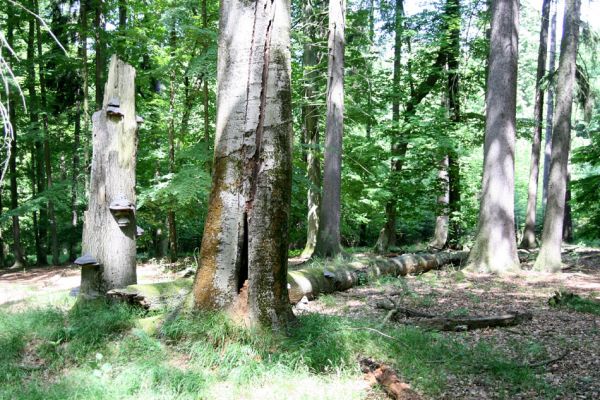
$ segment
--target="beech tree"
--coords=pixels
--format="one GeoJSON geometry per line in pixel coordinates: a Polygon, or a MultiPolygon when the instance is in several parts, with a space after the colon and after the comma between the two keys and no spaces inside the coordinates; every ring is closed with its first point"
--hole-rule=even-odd
{"type": "Polygon", "coordinates": [[[241,0],[222,0],[220,7],[217,124],[212,186],[200,255],[200,265],[196,276],[193,290],[195,307],[205,309],[226,309],[247,323],[284,328],[291,317],[287,286],[288,217],[291,198],[291,161],[292,141],[290,39],[290,2],[286,0],[259,0],[252,2],[241,0]]]}
{"type": "Polygon", "coordinates": [[[484,153],[484,164],[478,230],[473,247],[469,256],[469,268],[475,271],[501,273],[520,268],[517,255],[514,216],[514,152],[516,132],[516,96],[518,53],[518,38],[519,4],[517,0],[492,0],[491,5],[491,29],[486,101],[486,123],[484,153]]]}
{"type": "Polygon", "coordinates": [[[342,152],[342,140],[344,125],[344,65],[346,0],[330,0],[329,4],[328,63],[326,131],[324,159],[323,188],[320,209],[318,232],[315,247],[315,254],[324,257],[331,257],[341,253],[340,221],[341,217],[341,174],[342,152]]]}
{"type": "Polygon", "coordinates": [[[551,0],[543,0],[542,10],[539,49],[538,55],[536,79],[534,113],[534,130],[532,139],[532,143],[529,180],[528,187],[528,196],[526,222],[520,247],[527,249],[536,247],[535,234],[535,226],[536,220],[538,183],[543,121],[543,110],[544,94],[541,87],[542,81],[546,71],[546,63],[549,21],[550,5],[551,0]]]}
{"type": "Polygon", "coordinates": [[[553,126],[552,145],[546,209],[545,214],[541,248],[535,263],[535,269],[550,272],[558,272],[561,268],[561,247],[565,212],[566,192],[571,133],[571,118],[576,69],[576,63],[579,34],[580,0],[566,0],[557,82],[556,105],[553,126]]]}

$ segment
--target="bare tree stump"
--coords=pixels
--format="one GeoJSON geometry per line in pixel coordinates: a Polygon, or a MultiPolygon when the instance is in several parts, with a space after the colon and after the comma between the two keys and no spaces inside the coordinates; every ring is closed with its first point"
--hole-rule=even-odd
{"type": "Polygon", "coordinates": [[[83,265],[80,296],[93,297],[105,294],[110,289],[136,284],[135,176],[137,141],[137,126],[135,110],[135,69],[113,56],[110,63],[108,79],[105,87],[103,107],[93,115],[93,152],[90,187],[90,196],[88,209],[85,213],[82,250],[96,260],[96,264],[83,265]]]}

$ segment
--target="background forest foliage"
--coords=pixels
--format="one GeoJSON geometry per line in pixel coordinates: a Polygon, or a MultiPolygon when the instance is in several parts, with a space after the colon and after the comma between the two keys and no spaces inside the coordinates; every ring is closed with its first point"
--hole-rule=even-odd
{"type": "MultiPolygon", "coordinates": [[[[21,4],[43,17],[66,51],[62,50],[35,17],[8,1],[1,1],[0,29],[17,56],[10,56],[4,44],[2,50],[23,92],[28,110],[19,103],[15,82],[11,82],[17,141],[14,191],[8,174],[0,191],[1,266],[13,265],[14,217],[19,216],[21,243],[29,264],[72,261],[80,252],[80,240],[91,156],[91,117],[101,99],[108,56],[116,54],[137,69],[137,113],[145,119],[139,133],[137,179],[138,223],[146,232],[138,241],[139,257],[191,254],[200,244],[209,193],[215,118],[218,1],[120,0],[27,0],[21,4]]],[[[461,244],[469,244],[476,227],[482,171],[488,16],[484,1],[461,1],[460,94],[461,118],[458,124],[450,121],[444,98],[446,79],[439,79],[411,118],[401,122],[408,148],[401,173],[390,175],[391,143],[397,129],[392,120],[392,101],[405,104],[417,85],[429,75],[439,47],[449,40],[444,13],[445,1],[425,1],[418,8],[408,4],[401,24],[395,24],[396,2],[384,0],[353,0],[348,2],[346,44],[346,107],[342,179],[342,239],[345,246],[373,246],[385,221],[385,206],[388,201],[397,203],[401,247],[431,239],[438,211],[437,198],[440,191],[438,172],[440,159],[451,151],[459,156],[461,207],[451,215],[461,233],[461,244]],[[402,45],[400,86],[392,85],[394,36],[401,35],[402,45]]],[[[292,250],[302,249],[306,240],[307,190],[311,184],[306,175],[308,143],[303,127],[303,105],[316,106],[322,148],[325,115],[327,10],[325,1],[311,0],[315,16],[306,18],[306,1],[292,1],[292,68],[294,132],[294,164],[290,238],[292,250]],[[317,46],[319,56],[316,66],[305,67],[302,52],[307,41],[317,46]],[[306,67],[314,71],[316,92],[311,98],[305,97],[306,67]]],[[[583,21],[578,60],[577,104],[574,119],[572,170],[572,207],[576,241],[593,241],[600,235],[600,118],[593,100],[599,91],[598,32],[583,21]]],[[[521,11],[518,99],[517,104],[518,132],[516,160],[515,214],[519,233],[525,220],[530,146],[541,5],[524,0],[521,11]]],[[[545,88],[554,84],[552,71],[544,80],[545,88]]],[[[540,197],[537,221],[542,222],[542,201],[540,197]]]]}

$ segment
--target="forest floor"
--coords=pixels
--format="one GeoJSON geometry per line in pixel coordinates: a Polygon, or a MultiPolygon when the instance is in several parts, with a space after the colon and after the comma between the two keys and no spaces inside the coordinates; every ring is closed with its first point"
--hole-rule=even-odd
{"type": "MultiPolygon", "coordinates": [[[[160,333],[146,327],[161,315],[149,315],[122,305],[106,304],[73,308],[79,278],[79,270],[67,266],[19,271],[0,271],[0,379],[0,399],[140,399],[388,399],[382,388],[367,384],[357,362],[365,356],[393,367],[401,378],[425,399],[595,399],[600,398],[600,307],[593,305],[600,300],[600,249],[572,248],[563,255],[567,268],[560,274],[542,274],[530,271],[532,263],[523,263],[522,273],[501,277],[466,273],[455,266],[406,278],[383,277],[349,290],[320,297],[293,307],[299,321],[286,338],[237,328],[216,314],[165,323],[160,333]],[[390,297],[406,308],[443,316],[482,316],[517,311],[532,312],[533,319],[513,327],[456,332],[433,332],[413,326],[410,318],[382,324],[387,312],[376,307],[377,302],[390,297]],[[547,301],[559,290],[579,294],[589,307],[551,307],[547,301]]],[[[170,281],[179,275],[158,263],[146,263],[138,268],[139,283],[170,281]]]]}

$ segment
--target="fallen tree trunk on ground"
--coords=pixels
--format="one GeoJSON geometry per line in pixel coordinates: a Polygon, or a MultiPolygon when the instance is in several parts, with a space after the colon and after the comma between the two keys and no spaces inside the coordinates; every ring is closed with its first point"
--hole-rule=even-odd
{"type": "MultiPolygon", "coordinates": [[[[365,256],[359,257],[347,263],[336,265],[315,266],[288,272],[288,282],[290,303],[297,304],[304,296],[311,300],[320,294],[346,290],[361,283],[365,283],[372,278],[385,275],[394,276],[403,276],[409,274],[418,274],[450,264],[458,264],[465,260],[468,252],[441,252],[436,254],[409,254],[392,258],[365,256]]],[[[125,301],[142,307],[148,310],[158,310],[168,308],[179,303],[191,289],[194,278],[181,278],[174,281],[140,285],[131,285],[125,288],[113,289],[106,294],[109,298],[125,301]]]]}
{"type": "Polygon", "coordinates": [[[365,358],[360,360],[359,364],[368,382],[372,385],[376,383],[380,384],[388,394],[391,397],[396,400],[418,400],[422,398],[416,392],[411,389],[409,385],[401,381],[396,372],[392,369],[384,364],[380,364],[368,358],[365,358]]]}
{"type": "Polygon", "coordinates": [[[458,251],[460,252],[443,252],[432,254],[409,254],[392,258],[372,257],[365,256],[356,259],[346,264],[335,266],[311,267],[288,272],[289,295],[291,303],[298,303],[305,295],[309,300],[320,294],[346,290],[361,283],[366,282],[374,277],[386,275],[393,276],[404,276],[410,274],[420,274],[450,264],[459,264],[467,258],[468,252],[458,251]]]}
{"type": "Polygon", "coordinates": [[[514,311],[505,314],[480,317],[448,317],[438,316],[409,309],[398,305],[392,301],[377,303],[377,308],[388,310],[390,311],[385,318],[384,322],[391,320],[397,319],[400,314],[410,317],[417,317],[410,320],[410,324],[423,328],[442,331],[463,331],[488,328],[513,326],[532,319],[532,314],[527,312],[523,313],[514,311]]]}

